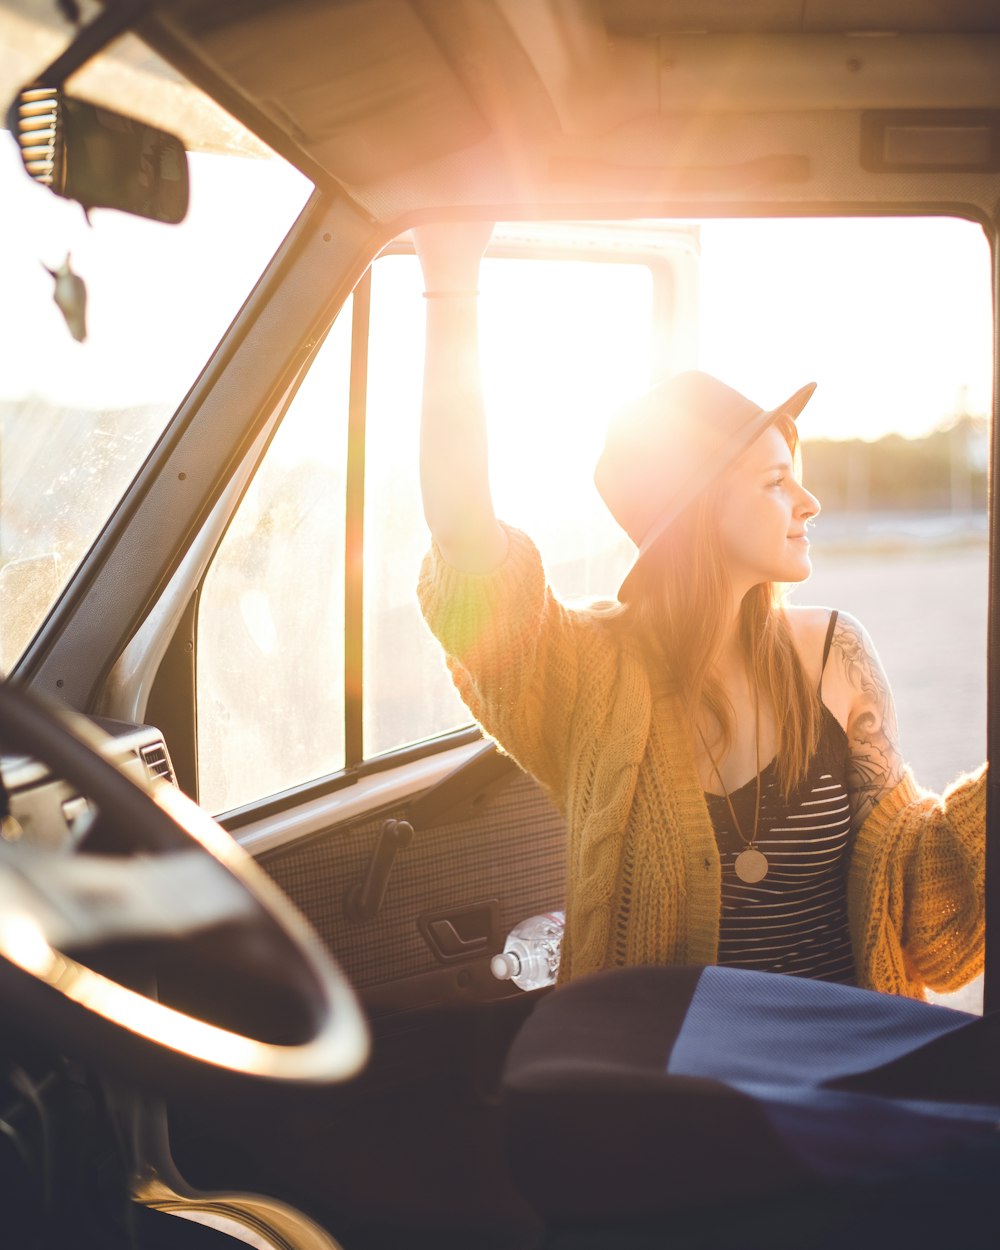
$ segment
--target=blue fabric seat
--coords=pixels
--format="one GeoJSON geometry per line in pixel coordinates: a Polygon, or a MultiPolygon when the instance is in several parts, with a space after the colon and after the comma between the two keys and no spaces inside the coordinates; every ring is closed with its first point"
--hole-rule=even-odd
{"type": "MultiPolygon", "coordinates": [[[[502,1081],[510,1159],[517,1184],[551,1225],[656,1227],[731,1228],[735,1241],[703,1240],[690,1244],[747,1247],[746,1212],[799,1210],[806,1224],[828,1204],[842,1213],[853,1203],[863,1224],[885,1196],[890,1219],[937,1204],[952,1230],[968,1223],[955,1245],[970,1247],[992,1211],[994,1190],[1000,1191],[1000,1027],[994,1019],[845,986],[738,969],[649,967],[599,974],[557,990],[541,1000],[513,1044],[502,1081]]],[[[901,1245],[938,1245],[916,1239],[934,1223],[924,1212],[901,1245]]],[[[829,1243],[819,1227],[814,1241],[803,1235],[792,1245],[842,1245],[845,1228],[829,1243]]],[[[983,1245],[1000,1245],[999,1216],[983,1245]]]]}

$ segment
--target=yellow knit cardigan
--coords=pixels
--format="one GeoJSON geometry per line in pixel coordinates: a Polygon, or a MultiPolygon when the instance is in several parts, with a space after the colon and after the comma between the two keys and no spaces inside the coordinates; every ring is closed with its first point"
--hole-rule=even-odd
{"type": "MultiPolygon", "coordinates": [[[[610,967],[641,964],[711,964],[717,962],[721,887],[719,855],[680,701],[669,695],[654,700],[647,671],[638,652],[597,613],[568,609],[548,589],[539,554],[527,536],[509,528],[510,549],[503,566],[489,575],[466,575],[453,570],[433,548],[423,565],[417,594],[429,625],[444,646],[453,680],[472,714],[490,736],[549,792],[566,820],[568,830],[565,933],[559,981],[610,967]]],[[[944,991],[960,987],[982,970],[984,941],[985,764],[976,774],[960,778],[942,798],[919,791],[909,771],[854,833],[848,876],[849,923],[859,985],[920,998],[925,986],[944,991]]]]}

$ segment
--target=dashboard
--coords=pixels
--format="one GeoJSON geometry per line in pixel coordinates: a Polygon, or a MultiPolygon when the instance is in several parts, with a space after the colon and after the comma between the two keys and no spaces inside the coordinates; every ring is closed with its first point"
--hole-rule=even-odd
{"type": "MultiPolygon", "coordinates": [[[[0,835],[7,842],[25,842],[46,850],[71,849],[84,837],[95,815],[92,802],[71,784],[53,775],[47,767],[29,756],[0,753],[0,835]]],[[[174,783],[173,767],[162,733],[153,726],[131,724],[93,717],[88,719],[99,731],[97,749],[136,781],[143,783],[162,778],[174,783]]]]}

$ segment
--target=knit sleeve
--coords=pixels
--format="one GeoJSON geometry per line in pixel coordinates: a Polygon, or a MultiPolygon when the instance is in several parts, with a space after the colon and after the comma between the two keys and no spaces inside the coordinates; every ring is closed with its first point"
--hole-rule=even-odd
{"type": "Polygon", "coordinates": [[[427,623],[443,646],[455,686],[476,720],[521,766],[557,796],[564,773],[569,724],[576,702],[583,629],[578,614],[562,606],[547,586],[540,556],[530,538],[508,527],[508,557],[498,569],[486,575],[463,574],[447,564],[435,546],[423,561],[417,594],[427,623]]]}
{"type": "Polygon", "coordinates": [[[958,779],[941,797],[919,791],[909,772],[878,804],[858,833],[850,866],[849,910],[860,982],[872,988],[921,997],[925,986],[940,992],[956,990],[983,971],[984,939],[986,764],[975,773],[958,779]]]}

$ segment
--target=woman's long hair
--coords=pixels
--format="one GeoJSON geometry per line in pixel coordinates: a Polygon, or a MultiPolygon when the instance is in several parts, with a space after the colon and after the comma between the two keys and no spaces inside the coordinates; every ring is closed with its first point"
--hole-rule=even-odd
{"type": "MultiPolygon", "coordinates": [[[[735,711],[713,671],[722,643],[723,623],[729,608],[730,588],[715,520],[719,486],[710,487],[679,516],[636,571],[636,592],[616,616],[616,624],[635,638],[654,677],[654,690],[665,685],[680,693],[693,726],[706,710],[719,726],[719,754],[724,755],[732,743],[735,711]]],[[[820,728],[819,696],[807,679],[797,653],[783,607],[785,587],[776,583],[762,583],[752,588],[741,602],[738,625],[740,643],[747,661],[748,672],[762,703],[769,702],[774,712],[777,745],[776,760],[779,782],[786,799],[806,775],[808,764],[817,747],[820,728]]],[[[794,420],[780,417],[775,424],[797,458],[798,440],[794,420]]]]}

